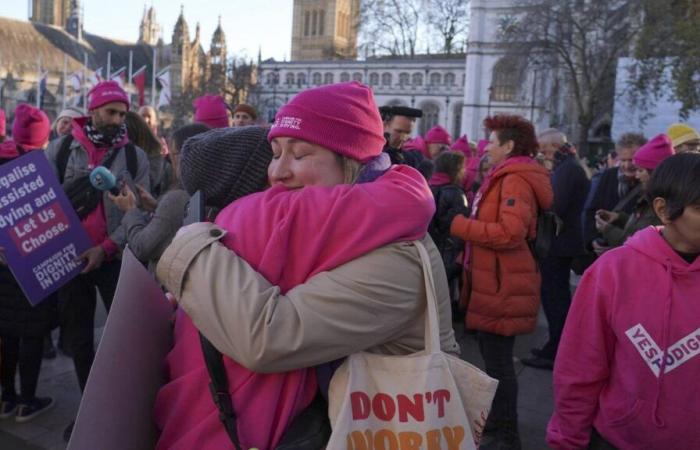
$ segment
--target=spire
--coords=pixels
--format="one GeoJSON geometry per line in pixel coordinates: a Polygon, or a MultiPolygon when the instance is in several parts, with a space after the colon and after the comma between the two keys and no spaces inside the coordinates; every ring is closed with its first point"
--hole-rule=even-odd
{"type": "Polygon", "coordinates": [[[261,46],[259,46],[259,48],[257,60],[258,66],[260,66],[262,59],[261,46]]]}
{"type": "Polygon", "coordinates": [[[199,42],[200,40],[200,23],[198,22],[196,23],[195,38],[195,42],[199,42]]]}

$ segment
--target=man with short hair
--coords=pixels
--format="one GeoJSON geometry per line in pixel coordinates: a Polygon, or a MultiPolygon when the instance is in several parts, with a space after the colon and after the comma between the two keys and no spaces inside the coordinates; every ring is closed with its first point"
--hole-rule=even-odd
{"type": "Polygon", "coordinates": [[[388,153],[393,164],[407,164],[417,169],[424,157],[417,151],[402,151],[403,145],[412,135],[416,119],[422,117],[422,110],[413,108],[400,106],[383,106],[379,108],[384,127],[384,133],[387,143],[384,148],[384,152],[388,153]]]}
{"type": "Polygon", "coordinates": [[[669,127],[666,134],[668,135],[672,142],[672,144],[676,153],[693,152],[700,152],[700,134],[692,127],[686,124],[676,123],[669,127]]]}
{"type": "Polygon", "coordinates": [[[547,129],[538,138],[540,149],[547,166],[551,167],[551,179],[554,198],[552,209],[563,222],[560,234],[554,238],[548,255],[539,262],[542,279],[541,290],[542,305],[549,327],[549,339],[541,349],[532,349],[533,357],[522,359],[523,364],[530,367],[552,370],[560,339],[571,302],[571,294],[569,280],[573,259],[584,254],[582,222],[580,218],[589,188],[589,181],[572,145],[568,143],[566,135],[555,129],[547,129]]]}
{"type": "Polygon", "coordinates": [[[633,163],[633,155],[640,147],[646,143],[646,138],[640,133],[624,133],[618,141],[616,147],[618,166],[604,171],[600,176],[598,182],[592,187],[584,207],[583,219],[584,235],[584,243],[587,249],[599,254],[605,251],[607,246],[595,225],[595,213],[600,210],[613,211],[623,211],[632,214],[640,194],[640,190],[636,177],[636,169],[633,163]]]}
{"type": "Polygon", "coordinates": [[[257,119],[257,112],[253,106],[247,104],[241,103],[233,110],[232,123],[232,127],[241,127],[246,126],[253,125],[257,119]]]}
{"type": "MultiPolygon", "coordinates": [[[[125,119],[129,106],[128,95],[115,81],[102,81],[89,92],[89,116],[74,119],[71,134],[52,142],[45,153],[67,192],[72,192],[75,186],[85,186],[85,179],[96,166],[104,165],[121,181],[129,175],[136,184],[150,191],[148,158],[143,150],[128,142],[125,119]]],[[[82,224],[94,246],[77,257],[86,263],[82,273],[59,290],[60,320],[65,342],[73,358],[80,389],[84,390],[94,357],[94,316],[96,305],[96,287],[99,291],[105,308],[109,311],[116,287],[120,266],[118,256],[126,244],[126,233],[121,223],[123,214],[105,193],[96,205],[85,206],[85,211],[80,215],[82,224]]],[[[64,438],[68,439],[72,430],[73,423],[66,430],[64,438]]]]}

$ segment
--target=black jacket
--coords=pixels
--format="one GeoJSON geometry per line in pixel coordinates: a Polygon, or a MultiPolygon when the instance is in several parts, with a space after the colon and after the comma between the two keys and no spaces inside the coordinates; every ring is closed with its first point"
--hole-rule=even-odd
{"type": "Polygon", "coordinates": [[[581,221],[581,216],[589,189],[590,183],[583,169],[575,156],[570,155],[558,162],[555,166],[551,177],[554,196],[553,209],[558,216],[563,220],[563,225],[559,236],[553,240],[549,255],[561,257],[575,257],[584,254],[583,235],[583,229],[581,221]]]}
{"type": "Polygon", "coordinates": [[[57,309],[56,294],[52,295],[33,308],[28,301],[8,268],[0,265],[0,339],[4,336],[15,337],[43,337],[57,324],[57,309]]]}
{"type": "Polygon", "coordinates": [[[633,188],[624,199],[621,199],[618,192],[618,168],[611,168],[603,172],[600,176],[598,182],[590,196],[590,202],[586,205],[583,216],[584,240],[587,249],[590,250],[592,241],[601,236],[598,232],[595,225],[595,212],[601,209],[610,211],[619,210],[631,214],[635,209],[640,193],[639,187],[633,188]]]}
{"type": "Polygon", "coordinates": [[[459,275],[460,271],[460,265],[456,262],[458,254],[464,249],[464,242],[461,240],[450,235],[450,226],[456,210],[464,211],[467,205],[465,194],[461,188],[452,184],[447,184],[430,187],[436,202],[436,212],[429,226],[428,230],[443,258],[448,278],[459,275]]]}

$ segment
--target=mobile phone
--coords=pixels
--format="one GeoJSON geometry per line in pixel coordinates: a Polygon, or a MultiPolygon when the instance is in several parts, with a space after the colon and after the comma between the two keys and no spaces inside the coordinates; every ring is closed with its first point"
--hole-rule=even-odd
{"type": "Polygon", "coordinates": [[[205,206],[204,195],[202,191],[196,191],[192,196],[189,201],[187,205],[187,209],[185,217],[183,222],[183,226],[189,225],[195,223],[201,222],[205,220],[205,206]]]}
{"type": "Polygon", "coordinates": [[[122,186],[125,185],[129,187],[129,188],[134,194],[136,200],[136,204],[137,208],[141,208],[142,204],[141,199],[138,188],[137,188],[136,184],[128,171],[124,171],[120,176],[120,181],[123,183],[122,186]]]}

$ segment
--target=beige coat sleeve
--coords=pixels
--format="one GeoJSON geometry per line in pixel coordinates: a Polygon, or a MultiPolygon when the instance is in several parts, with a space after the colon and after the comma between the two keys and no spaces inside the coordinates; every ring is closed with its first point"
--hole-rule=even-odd
{"type": "MultiPolygon", "coordinates": [[[[313,366],[363,350],[387,354],[409,354],[423,349],[424,317],[426,298],[421,263],[416,247],[409,243],[396,243],[379,249],[328,272],[321,273],[283,295],[241,258],[215,240],[224,234],[213,225],[198,224],[197,228],[183,231],[165,252],[157,271],[160,281],[179,298],[181,307],[188,313],[200,331],[222,352],[255,372],[278,372],[313,366]]],[[[459,355],[459,347],[454,338],[448,289],[439,253],[430,239],[423,240],[431,256],[439,305],[442,350],[459,355]]]]}

